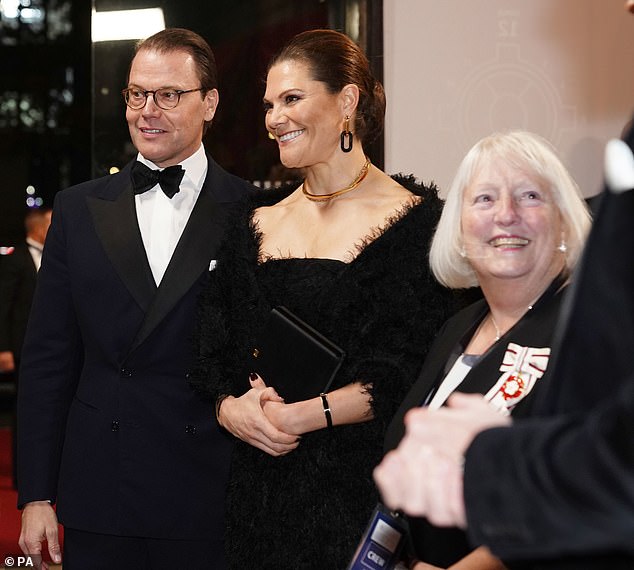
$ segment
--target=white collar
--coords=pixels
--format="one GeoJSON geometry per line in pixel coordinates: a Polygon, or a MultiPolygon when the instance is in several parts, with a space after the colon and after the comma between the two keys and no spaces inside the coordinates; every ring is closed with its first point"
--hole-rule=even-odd
{"type": "Polygon", "coordinates": [[[34,238],[27,237],[26,239],[26,243],[31,247],[35,248],[41,252],[43,249],[43,244],[33,239],[34,238]]]}
{"type": "MultiPolygon", "coordinates": [[[[183,161],[179,163],[185,171],[185,177],[189,179],[194,188],[199,189],[201,188],[207,173],[208,165],[208,161],[203,144],[201,143],[197,151],[183,161]]],[[[152,169],[158,169],[157,165],[147,159],[139,152],[136,159],[152,169]]]]}

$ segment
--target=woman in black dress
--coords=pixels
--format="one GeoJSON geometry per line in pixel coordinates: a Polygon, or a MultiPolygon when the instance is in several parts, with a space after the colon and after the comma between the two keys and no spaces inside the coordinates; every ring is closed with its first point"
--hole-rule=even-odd
{"type": "Polygon", "coordinates": [[[390,177],[369,163],[363,148],[382,130],[385,105],[383,87],[372,76],[364,53],[346,35],[330,30],[314,30],[297,35],[270,64],[265,95],[266,128],[278,144],[283,166],[303,169],[306,175],[302,185],[259,192],[234,224],[201,300],[197,341],[197,364],[190,377],[193,388],[215,401],[218,423],[236,438],[227,504],[227,552],[231,568],[346,568],[378,497],[370,473],[380,458],[385,428],[410,386],[436,332],[452,308],[452,296],[434,280],[427,267],[428,246],[443,205],[434,186],[420,186],[413,177],[390,177]],[[346,351],[346,358],[327,396],[286,404],[265,381],[244,371],[251,347],[273,307],[283,305],[346,351]]]}

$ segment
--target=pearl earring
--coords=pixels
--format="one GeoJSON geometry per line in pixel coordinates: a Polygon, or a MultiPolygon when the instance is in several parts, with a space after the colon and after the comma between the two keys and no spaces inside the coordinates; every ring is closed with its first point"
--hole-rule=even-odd
{"type": "Polygon", "coordinates": [[[562,238],[561,242],[560,243],[557,248],[557,250],[561,253],[566,253],[568,249],[564,239],[562,238]]]}

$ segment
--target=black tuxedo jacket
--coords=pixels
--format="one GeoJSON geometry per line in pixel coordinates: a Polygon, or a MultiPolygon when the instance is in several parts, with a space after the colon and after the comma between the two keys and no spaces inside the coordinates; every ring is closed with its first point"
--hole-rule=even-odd
{"type": "Polygon", "coordinates": [[[198,398],[188,387],[186,379],[192,356],[189,342],[194,327],[197,296],[229,222],[232,208],[247,194],[251,185],[225,172],[209,157],[209,169],[203,188],[159,287],[154,283],[141,238],[130,180],[130,163],[118,174],[87,182],[58,193],[26,336],[18,402],[19,434],[19,504],[42,499],[57,500],[59,520],[68,527],[91,532],[142,537],[208,540],[221,537],[224,526],[223,505],[232,442],[217,427],[212,407],[198,398]]]}
{"type": "Polygon", "coordinates": [[[0,351],[12,351],[16,360],[19,359],[36,284],[37,271],[26,242],[15,247],[14,253],[0,257],[0,351]]]}

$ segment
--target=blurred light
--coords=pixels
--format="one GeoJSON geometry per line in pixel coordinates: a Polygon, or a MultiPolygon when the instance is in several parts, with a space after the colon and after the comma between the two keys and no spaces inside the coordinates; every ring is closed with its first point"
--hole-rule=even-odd
{"type": "Polygon", "coordinates": [[[40,207],[42,206],[44,202],[42,198],[41,197],[37,197],[36,199],[35,197],[35,205],[36,207],[40,207]]]}
{"type": "Polygon", "coordinates": [[[359,43],[360,33],[360,21],[361,17],[360,12],[360,6],[358,0],[347,6],[346,19],[349,23],[346,28],[346,31],[353,41],[359,43]]]}
{"type": "Polygon", "coordinates": [[[92,42],[123,40],[144,39],[165,28],[164,14],[162,8],[148,8],[150,9],[122,10],[99,12],[92,10],[92,42]]]}
{"type": "Polygon", "coordinates": [[[109,170],[109,174],[114,174],[119,172],[119,168],[115,166],[112,166],[109,170]]]}
{"type": "Polygon", "coordinates": [[[25,23],[32,23],[39,22],[43,21],[44,17],[44,12],[38,8],[22,8],[20,15],[20,19],[25,23]]]}
{"type": "Polygon", "coordinates": [[[13,19],[18,18],[19,14],[20,0],[0,0],[0,12],[8,19],[13,19]]]}
{"type": "Polygon", "coordinates": [[[26,193],[31,196],[35,194],[35,190],[34,186],[30,185],[26,187],[26,193]]]}
{"type": "Polygon", "coordinates": [[[28,197],[26,200],[26,205],[29,207],[35,207],[35,199],[32,197],[28,197]]]}

